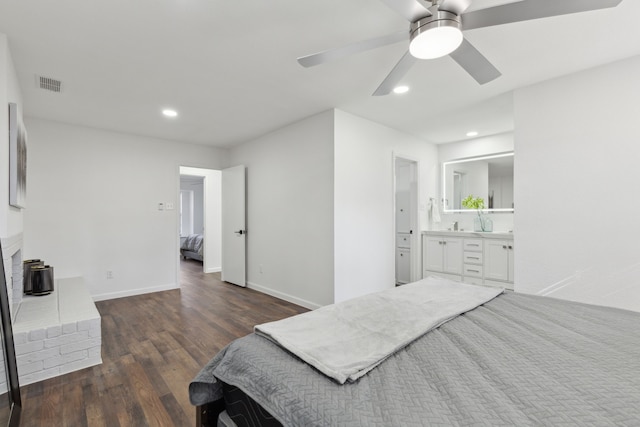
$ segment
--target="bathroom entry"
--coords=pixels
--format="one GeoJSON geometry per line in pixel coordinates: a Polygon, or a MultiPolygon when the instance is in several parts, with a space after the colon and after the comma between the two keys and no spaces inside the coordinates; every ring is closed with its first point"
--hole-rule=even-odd
{"type": "Polygon", "coordinates": [[[417,269],[419,265],[419,257],[418,198],[418,165],[417,161],[407,158],[394,155],[394,202],[396,247],[395,248],[395,275],[396,285],[402,285],[418,279],[417,269]]]}

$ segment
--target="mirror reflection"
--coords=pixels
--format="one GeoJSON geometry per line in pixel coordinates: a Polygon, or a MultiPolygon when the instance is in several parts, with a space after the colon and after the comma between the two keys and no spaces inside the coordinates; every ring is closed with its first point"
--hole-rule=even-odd
{"type": "Polygon", "coordinates": [[[513,212],[514,166],[514,152],[503,153],[444,162],[442,167],[443,177],[444,212],[459,212],[468,211],[462,207],[462,200],[471,195],[484,198],[486,211],[493,212],[513,212]]]}
{"type": "Polygon", "coordinates": [[[8,383],[9,385],[8,370],[6,367],[4,356],[5,353],[4,348],[4,335],[0,321],[0,339],[2,340],[2,344],[0,347],[0,368],[3,372],[0,377],[0,425],[8,425],[11,413],[11,397],[8,392],[8,383]]]}

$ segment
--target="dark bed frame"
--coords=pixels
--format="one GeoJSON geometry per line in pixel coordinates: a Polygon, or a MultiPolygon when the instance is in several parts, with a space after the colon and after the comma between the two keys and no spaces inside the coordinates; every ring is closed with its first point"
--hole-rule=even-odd
{"type": "Polygon", "coordinates": [[[182,249],[180,249],[181,254],[185,260],[189,258],[202,262],[203,260],[202,256],[195,252],[182,249]]]}
{"type": "Polygon", "coordinates": [[[253,427],[257,426],[266,427],[283,427],[282,424],[260,405],[239,388],[222,382],[223,397],[216,401],[200,406],[196,406],[196,427],[217,427],[219,414],[226,410],[227,418],[234,422],[237,427],[253,427]]]}
{"type": "Polygon", "coordinates": [[[219,414],[225,409],[224,401],[222,399],[217,401],[213,402],[200,406],[196,406],[196,427],[216,427],[219,414]]]}

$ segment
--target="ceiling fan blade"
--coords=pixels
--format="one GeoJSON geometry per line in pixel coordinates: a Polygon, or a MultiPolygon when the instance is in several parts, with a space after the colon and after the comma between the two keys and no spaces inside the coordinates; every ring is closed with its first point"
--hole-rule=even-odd
{"type": "Polygon", "coordinates": [[[481,54],[469,41],[465,38],[459,48],[449,55],[481,85],[485,84],[501,76],[501,73],[490,63],[488,59],[481,54]]]}
{"type": "Polygon", "coordinates": [[[387,45],[408,40],[408,32],[404,30],[398,32],[375,38],[356,42],[339,48],[333,49],[297,58],[297,60],[303,67],[310,67],[328,62],[350,55],[362,52],[387,45]]]}
{"type": "Polygon", "coordinates": [[[431,14],[424,5],[420,2],[416,0],[381,0],[382,2],[402,16],[410,22],[414,22],[431,14]]]}
{"type": "Polygon", "coordinates": [[[458,15],[462,14],[471,4],[473,0],[445,0],[439,5],[439,10],[446,11],[454,13],[458,15]]]}
{"type": "Polygon", "coordinates": [[[601,9],[616,7],[623,0],[526,0],[515,3],[511,3],[484,9],[469,12],[462,15],[462,23],[464,30],[479,28],[555,16],[582,12],[601,9]]]}
{"type": "Polygon", "coordinates": [[[407,51],[404,55],[387,76],[373,94],[373,96],[381,96],[389,94],[395,87],[417,60],[407,51]]]}

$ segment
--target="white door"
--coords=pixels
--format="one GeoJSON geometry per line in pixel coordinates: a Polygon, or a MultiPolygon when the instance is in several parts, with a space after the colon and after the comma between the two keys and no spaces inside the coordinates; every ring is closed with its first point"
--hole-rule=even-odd
{"type": "Polygon", "coordinates": [[[424,270],[442,272],[444,264],[444,254],[443,243],[444,239],[439,237],[431,237],[425,236],[423,239],[423,250],[425,262],[424,270]]]}
{"type": "Polygon", "coordinates": [[[396,280],[397,284],[405,284],[410,282],[410,258],[411,250],[408,248],[396,248],[396,266],[397,278],[396,280]]]}
{"type": "Polygon", "coordinates": [[[241,286],[246,286],[246,244],[245,191],[245,168],[242,164],[234,167],[222,170],[222,257],[221,280],[241,286]]]}
{"type": "Polygon", "coordinates": [[[492,280],[509,281],[509,246],[512,242],[490,239],[486,239],[484,246],[484,274],[486,279],[492,280]]]}
{"type": "MultiPolygon", "coordinates": [[[[418,161],[394,154],[393,153],[394,177],[395,229],[396,237],[400,233],[407,233],[409,237],[409,253],[402,254],[406,258],[402,264],[404,268],[408,268],[408,271],[400,271],[396,268],[396,283],[404,283],[407,275],[410,278],[405,282],[411,282],[417,280],[422,277],[420,269],[421,264],[420,249],[420,233],[416,232],[419,228],[418,203],[418,161]]],[[[401,264],[396,263],[396,267],[401,264]]]]}
{"type": "Polygon", "coordinates": [[[443,271],[446,273],[461,275],[463,270],[463,261],[462,239],[458,238],[447,238],[443,239],[444,257],[443,271]]]}

